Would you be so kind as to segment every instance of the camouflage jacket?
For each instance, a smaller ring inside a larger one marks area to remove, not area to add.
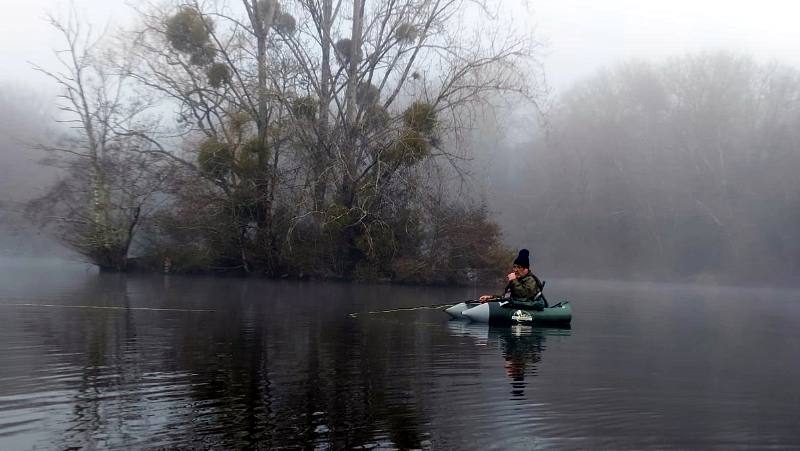
[[[540,288],[532,275],[529,271],[526,275],[510,281],[505,290],[510,293],[511,297],[517,299],[526,299],[531,298],[540,292]]]

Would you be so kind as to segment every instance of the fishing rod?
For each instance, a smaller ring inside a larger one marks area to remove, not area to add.
[[[427,310],[440,309],[452,306],[452,302],[447,304],[437,304],[427,305],[408,307],[403,307],[391,309],[374,311],[362,312],[362,314],[374,314],[391,313],[404,311]],[[464,303],[471,304],[477,304],[481,302],[478,300],[468,300]],[[356,317],[360,313],[350,313],[349,316],[352,317]]]

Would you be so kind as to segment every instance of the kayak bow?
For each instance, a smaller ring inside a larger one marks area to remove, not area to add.
[[[462,302],[452,306],[444,310],[448,314],[457,319],[469,319],[463,315],[464,311],[480,305],[480,301],[470,300],[468,301]]]

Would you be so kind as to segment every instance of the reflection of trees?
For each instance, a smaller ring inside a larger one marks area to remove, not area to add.
[[[411,400],[416,389],[410,381],[422,363],[395,359],[399,355],[413,356],[413,351],[402,351],[404,334],[397,327],[387,328],[383,323],[369,324],[365,331],[360,331],[357,324],[345,318],[331,324],[325,317],[317,317],[304,324],[283,325],[258,320],[270,315],[255,310],[252,317],[232,313],[228,322],[204,325],[205,334],[202,340],[185,340],[181,361],[194,376],[191,396],[202,406],[214,406],[201,409],[205,414],[213,410],[213,424],[205,424],[204,429],[223,431],[219,441],[244,449],[276,446],[310,448],[316,443],[329,443],[333,449],[345,449],[389,439],[398,449],[420,448],[422,440],[418,431],[423,409]],[[388,437],[381,437],[381,431],[388,431]],[[190,328],[179,328],[186,333]]]
[[[61,301],[74,305],[101,305],[121,307],[213,308],[217,313],[76,309],[45,309],[25,326],[31,335],[45,342],[42,347],[57,349],[56,366],[69,368],[74,376],[61,382],[68,414],[45,430],[60,446],[137,449],[184,447],[202,449],[269,449],[277,447],[312,449],[323,445],[335,450],[378,445],[395,449],[418,449],[427,447],[430,404],[427,395],[436,382],[434,345],[450,339],[445,329],[412,323],[348,318],[353,300],[370,291],[340,286],[285,284],[233,279],[218,280],[171,277],[168,285],[161,276],[135,277],[102,273]],[[477,352],[472,347],[452,352]]]
[[[407,361],[416,353],[408,349],[402,324],[388,328],[382,323],[368,323],[365,330],[341,313],[334,313],[319,300],[325,298],[319,293],[301,297],[292,286],[282,291],[280,287],[269,296],[279,302],[255,301],[245,292],[238,293],[227,305],[230,310],[224,315],[183,315],[173,329],[173,370],[191,373],[191,393],[196,421],[194,435],[183,434],[181,442],[210,444],[207,433],[216,435],[214,444],[246,449],[258,449],[278,446],[294,448],[313,448],[316,443],[329,443],[333,449],[344,449],[386,440],[399,449],[419,448],[422,440],[418,431],[423,408],[407,400],[415,397],[397,395],[413,393],[416,389],[409,381],[424,362]],[[186,289],[172,280],[172,289]],[[397,355],[407,356],[397,361]]]
[[[30,379],[8,388],[27,394],[40,393],[47,396],[46,413],[51,422],[63,421],[70,425],[57,433],[61,436],[53,439],[64,449],[103,446],[111,436],[124,441],[126,434],[121,430],[118,418],[134,421],[144,415],[140,395],[127,389],[139,376],[136,363],[138,353],[137,330],[130,310],[85,309],[81,308],[40,307],[34,309],[35,315],[19,315],[26,319],[20,326],[28,347],[44,351],[39,355],[28,357],[36,360],[36,370],[29,373]],[[87,284],[78,286],[75,291],[61,296],[54,304],[75,306],[84,305],[126,307],[129,303],[126,277],[109,274],[102,277],[87,278]],[[38,405],[20,407],[36,413]],[[108,437],[102,441],[98,441],[97,435]],[[131,398],[137,398],[131,404],[126,402]],[[108,402],[117,399],[125,402]]]

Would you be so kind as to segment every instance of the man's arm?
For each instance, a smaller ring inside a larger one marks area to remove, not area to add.
[[[505,288],[503,294],[499,295],[484,295],[479,298],[479,302],[487,302],[491,300],[503,298],[511,289],[512,285],[512,282],[517,282],[516,278],[515,273],[511,272],[513,273],[508,274],[507,279],[508,277],[509,282]]]

